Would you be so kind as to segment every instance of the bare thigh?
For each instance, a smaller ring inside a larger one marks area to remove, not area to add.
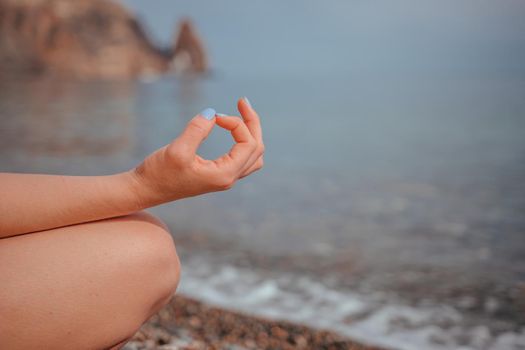
[[[137,214],[0,239],[0,349],[19,349],[38,348],[61,349],[99,349],[108,348],[132,336],[141,325],[167,302],[175,290],[179,279],[179,262],[171,236],[162,223],[146,212]]]

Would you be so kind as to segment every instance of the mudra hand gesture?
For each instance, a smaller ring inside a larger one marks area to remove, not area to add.
[[[264,147],[259,117],[246,98],[238,100],[238,109],[242,118],[217,114],[211,108],[206,109],[192,119],[181,134],[173,142],[150,155],[145,160],[133,173],[136,180],[136,191],[143,206],[149,206],[178,199],[215,191],[225,190],[231,188],[237,180],[246,176],[259,169],[263,166],[263,159]],[[235,144],[229,152],[214,160],[204,159],[197,154],[199,146],[211,132],[215,124],[231,132]]]

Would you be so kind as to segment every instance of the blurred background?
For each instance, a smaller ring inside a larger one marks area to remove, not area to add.
[[[398,349],[524,349],[525,337],[525,2],[519,0],[369,1],[208,1],[122,1],[135,14],[156,47],[170,47],[176,23],[189,16],[202,40],[210,64],[207,74],[142,75],[139,79],[71,79],[11,74],[0,77],[0,171],[95,175],[127,170],[140,162],[149,153],[169,142],[180,132],[188,120],[205,107],[214,107],[218,112],[236,114],[235,99],[247,95],[262,118],[266,146],[265,169],[237,184],[232,190],[176,202],[153,209],[172,229],[184,265],[180,292],[219,306],[334,330],[358,340]],[[231,146],[230,136],[218,130],[202,145],[201,154],[211,158],[223,153]]]

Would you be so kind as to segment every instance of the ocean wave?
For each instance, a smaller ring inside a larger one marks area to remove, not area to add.
[[[179,292],[217,306],[254,314],[274,319],[281,319],[305,324],[313,327],[332,330],[361,342],[392,349],[411,350],[421,349],[436,350],[455,349],[468,350],[517,350],[525,348],[525,326],[520,331],[497,333],[481,321],[476,324],[466,321],[461,312],[451,306],[443,305],[415,306],[403,304],[388,294],[379,292],[364,293],[341,289],[321,283],[310,276],[276,271],[271,272],[225,264],[208,264],[200,258],[186,260]]]

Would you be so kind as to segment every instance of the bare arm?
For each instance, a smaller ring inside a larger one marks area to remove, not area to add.
[[[228,189],[239,179],[261,168],[263,150],[262,137],[259,119],[256,113],[245,100],[239,100],[238,107],[243,119],[231,116],[209,117],[198,115],[190,121],[182,134],[171,143],[151,154],[135,169],[119,174],[104,176],[70,176],[0,173],[0,238],[84,222],[124,215],[166,202],[210,192]],[[215,124],[231,132],[236,143],[228,153],[214,160],[206,160],[197,155],[197,150],[201,142],[208,136]]]
[[[101,219],[128,214],[141,209],[135,195],[132,190],[134,181],[131,173],[127,173],[105,176],[68,176],[0,173],[0,237],[8,236]]]

